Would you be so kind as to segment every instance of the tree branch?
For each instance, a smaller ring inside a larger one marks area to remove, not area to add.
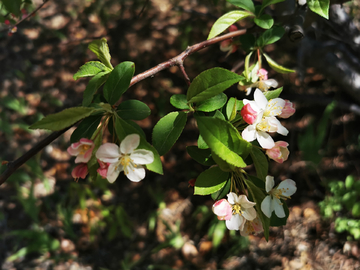
[[[184,60],[190,55],[204,48],[227,39],[242,35],[246,33],[246,29],[236,31],[217,37],[199,43],[189,47],[183,52],[177,56],[133,77],[129,87],[147,78],[152,76],[165,69],[169,68],[173,66],[179,66],[189,84],[190,80],[186,74],[183,64]],[[39,142],[35,145],[27,152],[22,156],[16,160],[12,162],[7,162],[7,168],[0,176],[0,186],[22,165],[28,160],[49,144],[60,136],[71,127],[58,131],[52,133],[47,137]]]

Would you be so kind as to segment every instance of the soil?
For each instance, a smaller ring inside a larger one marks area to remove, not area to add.
[[[289,129],[290,159],[282,164],[270,163],[270,174],[281,180],[291,178],[297,183],[298,191],[289,202],[290,215],[286,226],[271,228],[269,242],[260,234],[246,238],[227,231],[211,212],[213,201],[210,196],[195,196],[188,181],[198,176],[206,167],[192,161],[186,152],[186,146],[196,144],[198,134],[193,119],[189,119],[183,134],[170,152],[163,156],[164,176],[149,172],[144,180],[134,184],[122,176],[113,184],[103,183],[90,183],[88,179],[74,183],[70,173],[75,164],[66,151],[73,128],[42,151],[16,174],[0,187],[0,261],[2,269],[247,269],[300,269],[340,269],[347,270],[360,269],[360,242],[335,231],[334,219],[323,219],[318,204],[328,193],[325,187],[329,180],[345,180],[346,176],[353,174],[357,180],[360,174],[359,115],[349,109],[355,102],[330,80],[311,68],[305,68],[302,80],[295,74],[283,75],[270,72],[270,77],[276,78],[284,88],[282,97],[295,102],[297,113],[283,123]],[[224,3],[215,6],[213,1],[81,1],[50,1],[32,18],[19,25],[17,33],[10,37],[4,31],[0,33],[0,145],[2,161],[10,161],[17,158],[49,133],[42,131],[30,131],[26,128],[41,117],[80,104],[88,79],[73,80],[73,75],[84,62],[97,59],[87,48],[88,42],[103,37],[107,37],[114,66],[123,61],[134,61],[137,74],[181,53],[187,46],[205,40],[213,22],[224,13]],[[178,68],[173,67],[135,85],[127,91],[124,99],[138,99],[149,105],[152,115],[138,123],[144,130],[150,142],[152,128],[159,118],[174,109],[168,101],[172,94],[186,93],[186,82]],[[229,56],[219,50],[219,45],[214,45],[191,56],[185,62],[185,68],[191,80],[207,68],[220,67],[231,69],[240,66],[246,54],[240,50]],[[327,104],[334,100],[340,102],[331,115],[320,154],[322,158],[318,165],[306,160],[298,145],[299,138],[313,120],[317,126]],[[34,231],[39,229],[60,242],[60,250],[41,252],[41,247],[12,261],[6,259],[21,248],[29,245],[29,241],[15,237],[18,231]],[[296,45],[284,40],[266,48],[267,53],[287,67],[296,68]],[[27,197],[34,182],[34,201],[38,222],[34,222],[21,199]],[[72,231],[76,234],[70,238],[66,225],[66,220],[59,211],[59,205],[72,210]],[[242,99],[246,96],[234,86],[225,93]],[[218,245],[214,245],[215,232],[223,234]],[[126,214],[115,215],[113,209],[122,209]],[[107,209],[114,215],[107,218]],[[246,170],[252,173],[254,169],[250,166]],[[86,196],[82,190],[91,190]],[[37,6],[42,1],[34,1]]]

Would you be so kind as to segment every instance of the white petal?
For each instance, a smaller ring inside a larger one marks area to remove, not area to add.
[[[137,134],[133,134],[126,136],[120,145],[120,149],[121,153],[126,154],[128,154],[132,152],[139,146],[140,140],[140,136]]]
[[[245,128],[242,132],[242,135],[243,139],[249,142],[254,141],[256,138],[256,128],[255,126],[257,125],[249,125],[249,126]]]
[[[285,214],[283,206],[280,200],[276,198],[274,198],[272,202],[273,207],[275,211],[276,216],[280,218],[284,218],[285,216]]]
[[[252,207],[253,208],[244,209],[242,214],[244,218],[250,221],[254,220],[256,217],[256,210]]]
[[[240,204],[242,208],[252,208],[255,204],[256,206],[256,203],[249,201],[246,195],[240,195],[238,198],[238,199],[237,203]]]
[[[233,205],[234,204],[235,204],[238,199],[238,196],[233,192],[229,192],[231,193],[227,194],[228,200],[229,203]]]
[[[154,155],[152,151],[141,149],[140,149],[133,151],[130,155],[130,157],[136,165],[137,164],[149,164],[153,162],[154,160]]]
[[[113,143],[106,143],[102,145],[101,145],[97,151],[96,154],[96,158],[104,162],[113,163],[117,162],[119,157],[121,156],[118,145],[117,145]]]
[[[274,79],[267,79],[269,80],[265,80],[264,83],[270,87],[276,88],[278,86],[278,82]]]
[[[269,194],[268,197],[267,195],[263,201],[262,201],[261,205],[261,209],[265,216],[267,216],[269,219],[271,216],[271,214],[273,210],[272,207],[272,202],[271,197]]]
[[[259,107],[260,109],[265,110],[265,109],[267,105],[268,101],[264,95],[261,90],[257,89],[256,89],[254,93],[254,99],[256,103]]]
[[[241,230],[243,228],[245,221],[245,219],[241,216],[237,214],[235,215],[233,215],[230,220],[226,220],[226,227],[230,230],[239,230],[241,226]]]
[[[256,137],[261,147],[265,149],[270,149],[274,147],[275,145],[274,141],[271,136],[267,133],[262,131],[257,131],[256,133]]]
[[[275,183],[274,182],[274,177],[273,177],[269,175],[267,176],[266,177],[266,186],[265,184],[266,192],[269,193],[273,188]]]
[[[267,105],[266,110],[267,111],[269,116],[276,116],[281,114],[283,109],[285,105],[285,100],[284,100],[280,98],[275,98],[270,100]]]
[[[286,196],[290,196],[294,194],[295,193],[297,189],[296,184],[293,180],[289,179],[285,179],[287,180],[282,181],[279,185],[277,189],[281,189],[283,190],[282,195]]]
[[[128,168],[128,173],[126,175],[128,179],[134,182],[138,182],[145,178],[145,169],[141,166],[134,167],[131,165],[129,165]]]
[[[278,119],[274,117],[271,117],[271,119],[269,119],[269,123],[273,124],[271,125],[276,125],[277,127],[277,133],[278,133],[285,136],[288,134],[288,130],[284,127]]]
[[[118,166],[117,168],[116,164],[110,164],[108,168],[107,177],[106,175],[107,180],[111,183],[115,182],[115,181],[117,178],[122,169],[122,166]]]

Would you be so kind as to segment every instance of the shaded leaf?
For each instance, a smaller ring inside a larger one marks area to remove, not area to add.
[[[94,76],[89,82],[83,94],[83,98],[82,105],[84,106],[88,106],[92,103],[94,96],[99,88],[105,83],[109,75],[109,72],[107,71],[103,72],[101,72]]]
[[[175,108],[183,110],[190,109],[190,108],[187,103],[187,100],[186,95],[182,94],[176,94],[172,96],[171,95],[170,102]]]
[[[79,142],[81,138],[85,138],[90,139],[97,128],[103,116],[104,115],[93,115],[95,116],[90,116],[86,118],[83,120],[72,134],[70,139],[71,143]]]
[[[265,155],[261,150],[254,146],[251,149],[250,154],[254,164],[258,178],[264,181],[265,181],[265,179],[268,174],[268,167],[269,163],[268,160]]]
[[[188,153],[193,159],[201,164],[208,166],[214,165],[216,164],[212,158],[210,149],[201,149],[196,146],[187,146],[186,149]]]
[[[144,119],[150,115],[151,111],[149,107],[144,103],[138,100],[127,100],[125,101],[121,102],[116,111],[121,118],[127,120],[127,119],[136,120],[140,120]]]

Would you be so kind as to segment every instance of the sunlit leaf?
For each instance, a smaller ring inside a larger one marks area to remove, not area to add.
[[[254,18],[254,22],[260,27],[264,29],[269,29],[273,26],[274,22],[273,18],[269,15],[267,14],[263,14],[256,18]]]
[[[229,172],[225,172],[220,169],[220,168],[216,166],[209,169],[208,169],[201,173],[196,180],[194,190],[194,194],[197,195],[208,195],[213,193],[221,189],[226,183],[229,178]]]
[[[98,61],[90,61],[81,66],[77,72],[76,72],[73,77],[76,81],[78,78],[94,76],[101,72],[102,72],[106,71],[111,72],[111,69],[107,68],[104,64]]]
[[[79,142],[81,138],[86,138],[90,139],[97,128],[103,116],[101,115],[93,115],[95,116],[90,116],[86,118],[83,120],[72,134],[70,139],[71,143]]]
[[[278,64],[267,55],[268,54],[263,53],[263,54],[267,61],[270,67],[274,70],[279,73],[291,73],[295,72],[295,70],[289,69],[282,66]]]
[[[258,148],[254,146],[251,149],[250,154],[254,164],[258,178],[264,181],[268,173],[268,168],[269,164],[268,160],[263,152]]]
[[[247,17],[252,15],[252,14],[246,11],[236,10],[235,11],[231,11],[227,13],[222,16],[216,21],[212,27],[208,37],[208,39],[215,37],[223,32],[229,27],[236,22]]]
[[[257,40],[256,41],[256,45],[260,47],[262,47],[276,42],[277,41],[284,35],[285,31],[283,27],[279,26],[273,26],[272,28],[267,30],[259,36]]]
[[[315,13],[327,19],[329,18],[329,10],[330,0],[307,0],[307,4],[310,9],[311,10]]]
[[[102,39],[92,41],[88,46],[88,47],[91,51],[95,53],[99,60],[106,66],[111,69],[113,69],[113,67],[110,62],[111,58],[106,38],[102,38]]]
[[[209,112],[219,109],[225,104],[227,100],[227,96],[223,93],[221,93],[217,95],[204,101],[200,102],[196,104],[196,111]]]
[[[226,1],[234,5],[244,9],[253,13],[255,13],[255,9],[254,4],[252,0],[228,0]]]
[[[170,99],[170,102],[175,108],[183,110],[190,109],[190,108],[187,103],[187,100],[186,95],[182,94],[174,94],[176,95],[172,95]]]

